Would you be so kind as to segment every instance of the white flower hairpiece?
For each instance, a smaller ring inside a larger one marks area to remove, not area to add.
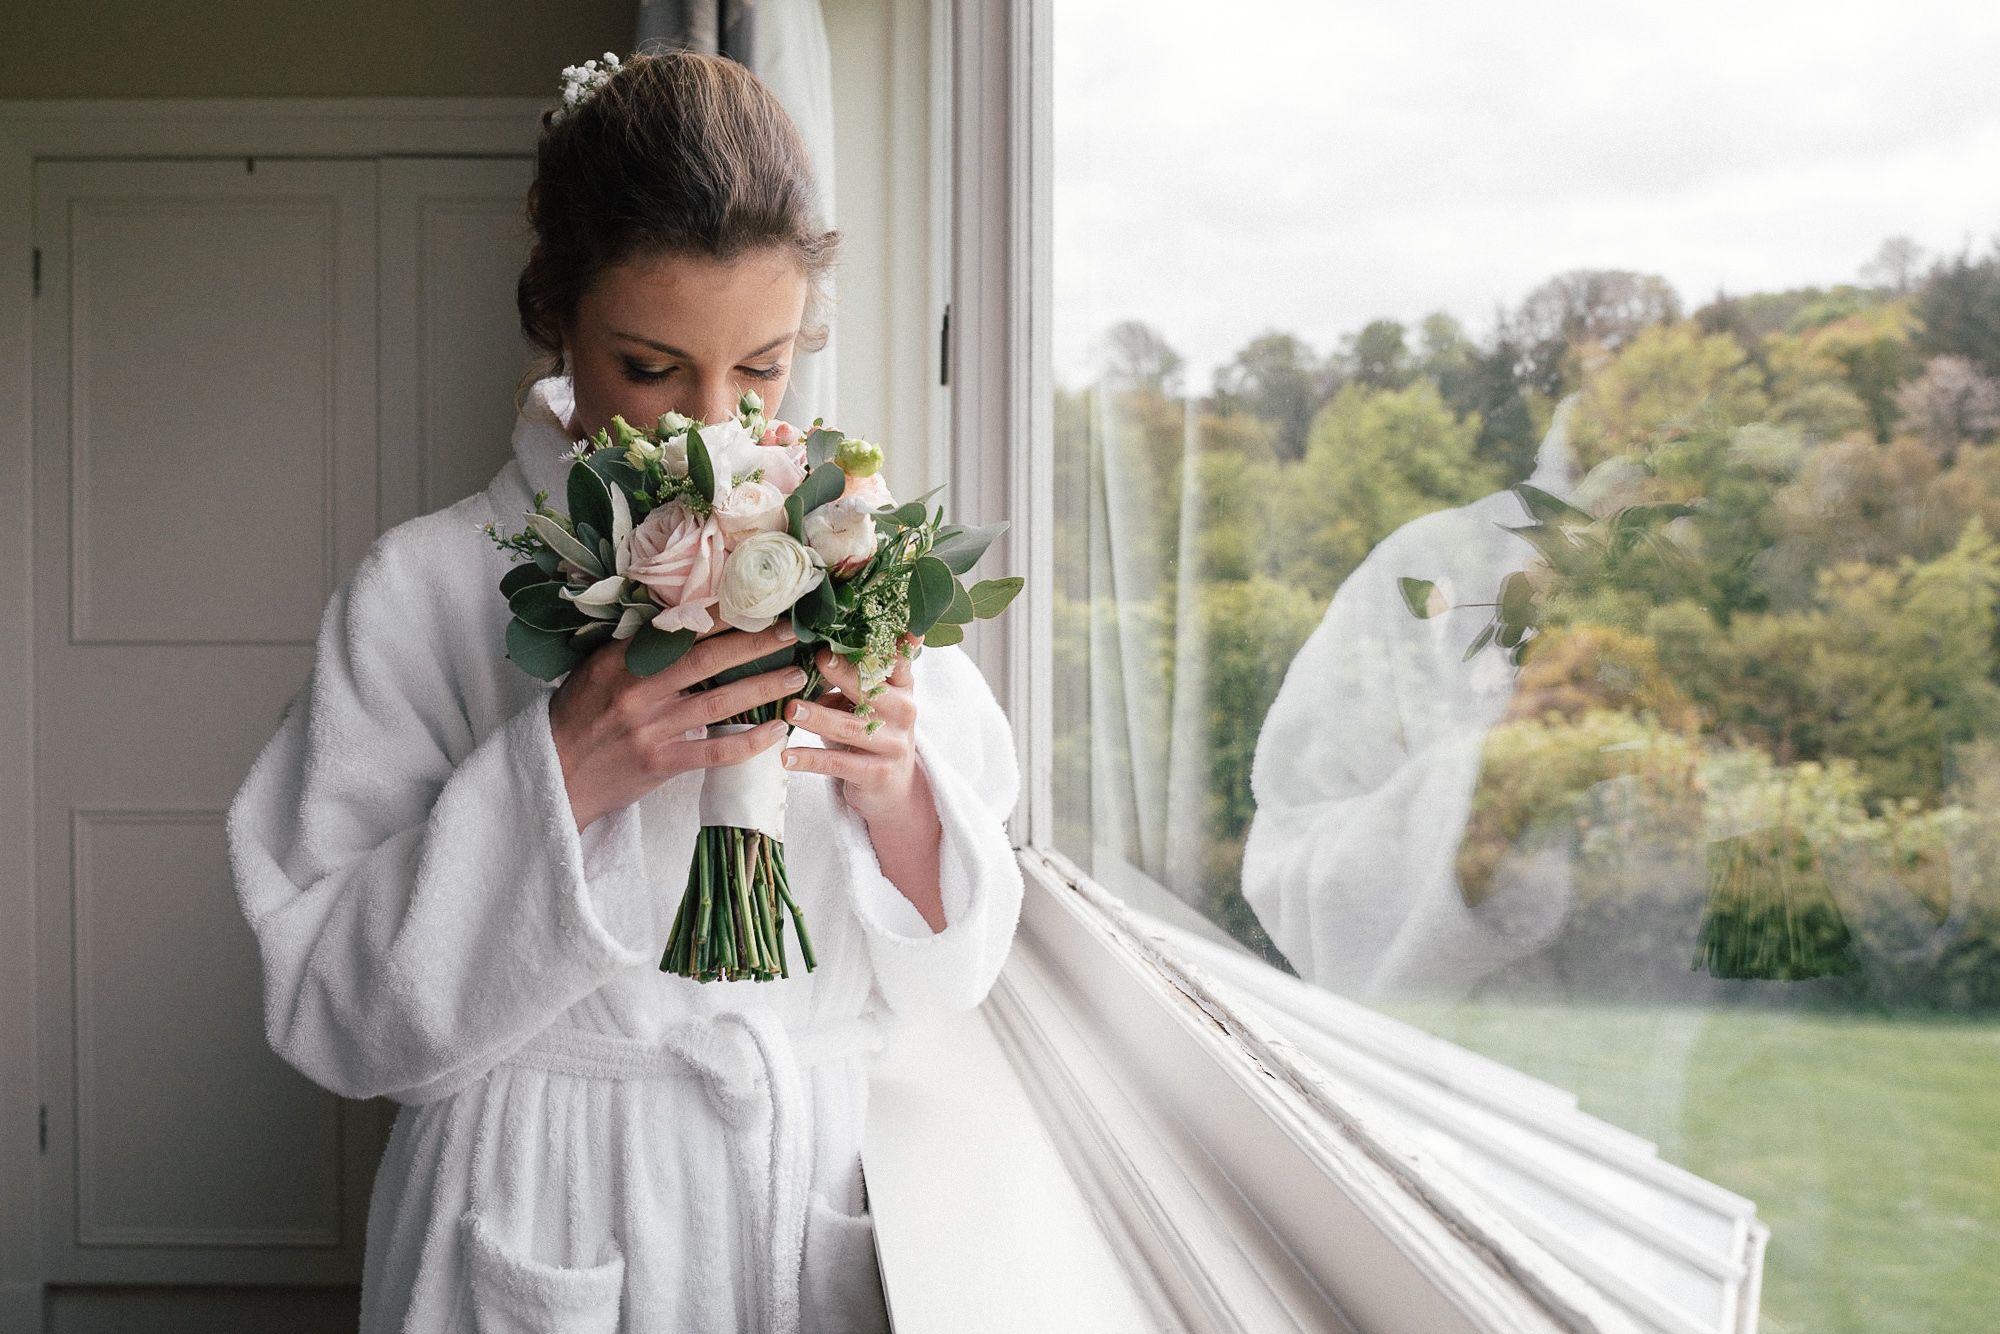
[[[550,124],[558,123],[600,89],[612,76],[621,65],[618,56],[611,52],[604,52],[601,58],[587,61],[581,66],[574,65],[563,68],[562,105],[551,113]]]

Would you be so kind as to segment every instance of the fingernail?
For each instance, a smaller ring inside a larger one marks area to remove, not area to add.
[[[803,719],[807,711],[807,704],[802,700],[792,702],[789,719],[795,723]]]
[[[794,668],[788,671],[783,679],[783,683],[788,687],[795,688],[803,686],[806,680],[806,674],[804,670],[799,668]]]
[[[782,764],[788,769],[796,767],[796,754],[790,750],[786,750],[782,757]]]
[[[797,638],[795,626],[788,620],[783,620],[778,623],[778,638],[781,643],[793,642]]]

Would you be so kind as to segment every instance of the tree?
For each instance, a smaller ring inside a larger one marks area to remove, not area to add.
[[[1580,345],[1592,344],[1615,350],[1650,326],[1680,319],[1680,299],[1663,277],[1629,271],[1577,269],[1547,280],[1525,298],[1513,323],[1513,331],[1526,348],[1530,386],[1553,398],[1575,386],[1577,367],[1570,351]]]
[[[1898,234],[1883,241],[1874,258],[1862,267],[1861,276],[1864,281],[1887,288],[1898,296],[1911,290],[1922,264],[1924,250],[1910,237]]]
[[[1410,383],[1416,373],[1407,343],[1407,334],[1403,325],[1395,320],[1379,319],[1368,322],[1359,333],[1345,340],[1341,358],[1347,377],[1353,381],[1377,389],[1399,389]]]
[[[1896,398],[1906,421],[1944,464],[1951,465],[1961,443],[1988,438],[2000,430],[2000,382],[1980,372],[1967,357],[1954,355],[1932,357],[1921,376],[1901,387]]]
[[[1991,255],[1976,262],[1963,253],[1949,263],[1935,267],[1917,295],[1915,312],[1923,327],[1917,345],[1927,355],[1958,355],[1968,358],[1984,374],[2000,378],[2000,243]]]
[[[1216,409],[1224,414],[1243,412],[1273,423],[1277,428],[1276,446],[1280,458],[1297,459],[1303,455],[1310,425],[1324,398],[1325,373],[1311,347],[1296,336],[1273,331],[1251,339],[1230,363],[1217,371],[1214,382]]]
[[[1106,378],[1119,387],[1149,387],[1169,396],[1180,394],[1184,360],[1161,333],[1142,321],[1128,320],[1114,325],[1103,335],[1101,349],[1103,371]]]

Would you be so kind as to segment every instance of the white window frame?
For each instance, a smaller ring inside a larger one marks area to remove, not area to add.
[[[887,1293],[898,1331],[1038,1328],[1053,1283],[1072,1311],[1108,1301],[1122,1312],[1115,1327],[1255,1331],[1625,1331],[1641,1327],[1425,1151],[1375,1104],[1349,1095],[1231,991],[1145,929],[1137,915],[1045,844],[1050,818],[1052,501],[1045,485],[1053,460],[1050,359],[1050,0],[939,0],[935,14],[949,155],[949,480],[954,512],[969,521],[1010,521],[991,563],[1028,577],[1027,593],[1007,618],[973,627],[967,642],[1013,719],[1024,781],[1011,828],[1028,887],[1015,949],[981,1014],[995,1042],[948,1025],[905,1043],[900,1078],[878,1079],[865,1155]],[[912,1134],[935,1087],[1007,1088],[1041,1120],[1041,1137],[1003,1127],[1021,1160],[1010,1182],[1043,1191],[1027,1214],[991,1181],[967,1181],[968,1147],[999,1132],[962,1122],[933,1135]],[[1078,1261],[1078,1225],[1094,1227],[1103,1247]]]

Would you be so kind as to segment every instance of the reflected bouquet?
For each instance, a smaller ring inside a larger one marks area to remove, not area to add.
[[[798,636],[791,646],[698,684],[700,690],[797,662],[808,678],[796,697],[815,698],[825,685],[813,662],[819,644],[854,662],[863,691],[857,714],[884,688],[907,634],[937,647],[960,642],[965,624],[998,615],[1021,589],[1021,578],[962,581],[1006,523],[973,528],[945,523],[942,510],[925,508],[932,494],[898,504],[881,478],[882,449],[815,422],[807,431],[765,418],[757,395],[744,394],[734,419],[704,424],[670,412],[644,431],[618,417],[569,452],[565,512],[549,507],[547,491],[537,492],[524,530],[505,536],[491,522],[481,527],[502,550],[522,558],[499,582],[511,612],[505,655],[538,680],[555,680],[608,641],[631,639],[624,661],[635,675],[650,676],[679,660],[700,637],[728,628],[755,632],[789,616]],[[770,747],[740,764],[702,770],[701,827],[661,969],[702,981],[789,977],[785,922],[789,913],[806,969],[815,966],[809,934],[787,877],[783,852],[785,782],[780,747]],[[712,735],[780,718],[790,697],[758,706],[709,729]]]

